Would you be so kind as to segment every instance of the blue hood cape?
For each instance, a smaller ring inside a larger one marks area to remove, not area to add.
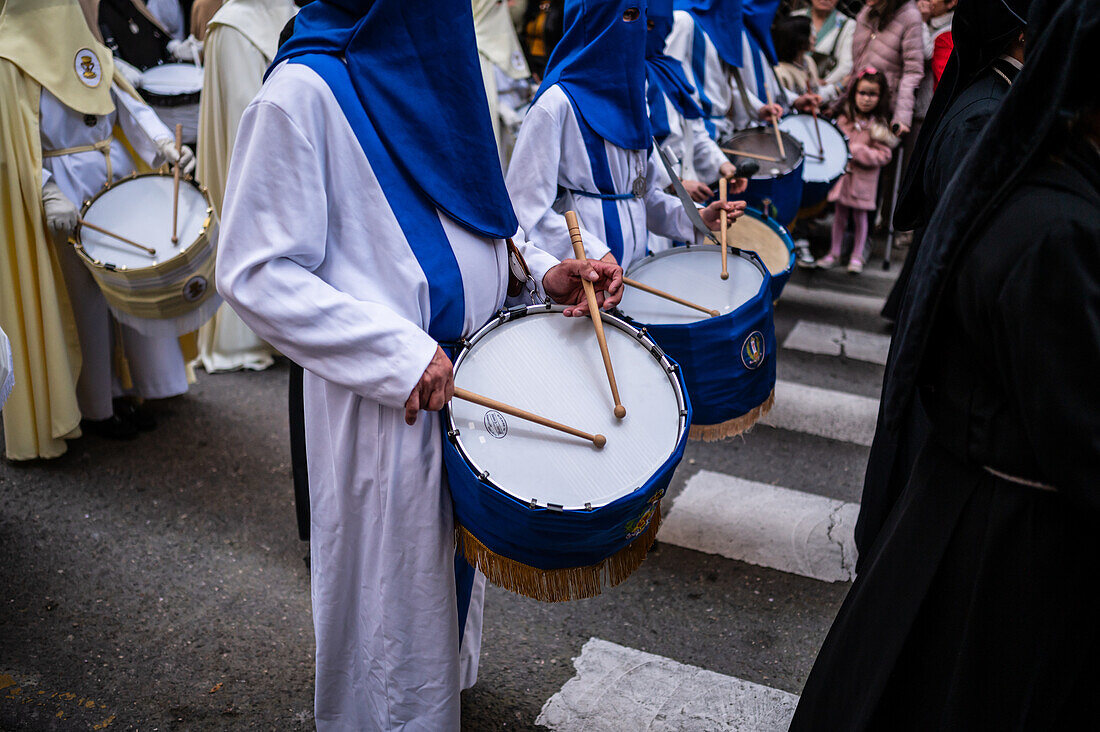
[[[675,0],[675,10],[683,10],[691,13],[697,26],[701,28],[714,45],[722,61],[731,66],[742,67],[742,48],[741,41],[742,19],[742,0]]]
[[[645,88],[646,0],[566,0],[564,11],[564,34],[550,56],[545,77],[535,99],[556,83],[563,89],[580,119],[602,138],[623,149],[642,150],[650,148],[650,136]],[[636,19],[628,21],[623,16],[630,8],[639,11]]]
[[[497,239],[514,236],[519,226],[503,180],[477,53],[470,0],[318,0],[301,9],[296,18],[293,36],[283,44],[268,72],[287,59],[313,58],[309,64],[324,77],[347,115],[352,107],[360,107],[381,144],[378,148],[359,139],[372,166],[395,165],[402,178],[458,224],[477,235]],[[335,67],[344,58],[345,74]]]
[[[763,52],[773,66],[777,64],[777,57],[771,33],[771,27],[781,0],[742,0],[742,9],[744,26],[754,44]]]
[[[666,39],[673,26],[673,0],[649,0],[648,19],[652,26],[647,35],[646,56],[647,99],[649,107],[651,132],[658,142],[662,142],[671,132],[664,99],[667,98],[684,119],[698,119],[705,115],[692,96],[694,88],[687,79],[680,63],[664,53]]]

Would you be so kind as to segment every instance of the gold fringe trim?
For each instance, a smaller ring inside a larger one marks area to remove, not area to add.
[[[526,597],[545,602],[558,602],[596,597],[606,588],[612,587],[622,582],[640,566],[654,542],[661,522],[661,511],[659,501],[648,526],[633,542],[621,551],[594,565],[584,567],[543,570],[526,565],[493,552],[461,525],[456,524],[455,530],[457,550],[493,584]]]
[[[706,425],[692,424],[689,433],[689,439],[707,441],[714,441],[738,435],[748,431],[755,425],[757,421],[769,413],[774,403],[775,395],[774,387],[768,398],[762,404],[743,415],[715,425]]]

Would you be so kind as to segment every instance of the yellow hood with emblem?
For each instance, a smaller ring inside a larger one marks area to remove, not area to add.
[[[0,57],[9,60],[67,106],[83,114],[105,115],[115,110],[111,95],[111,83],[114,73],[112,53],[96,39],[77,0],[7,0],[0,5]]]

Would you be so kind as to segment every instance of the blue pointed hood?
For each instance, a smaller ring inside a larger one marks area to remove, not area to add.
[[[670,133],[665,104],[666,97],[685,119],[697,119],[704,116],[702,110],[692,97],[694,89],[686,77],[682,66],[679,62],[664,53],[666,39],[673,26],[673,0],[649,0],[648,21],[652,28],[648,31],[645,57],[646,63],[647,96],[650,112],[650,123],[653,136],[661,143]]]
[[[281,48],[271,67],[297,56],[319,54],[345,60],[352,85],[333,89],[342,106],[351,100],[361,105],[388,155],[403,175],[452,220],[475,234],[496,239],[513,236],[518,227],[500,168],[476,47],[470,0],[317,0],[304,7],[296,17],[293,35]],[[351,93],[356,100],[339,99]]]
[[[781,0],[741,0],[744,27],[757,47],[761,49],[772,65],[777,64],[777,57],[771,33],[771,28]]]
[[[693,15],[695,22],[713,43],[722,61],[731,66],[742,67],[742,49],[741,40],[742,18],[742,0],[675,0],[674,5],[675,9],[688,11]]]
[[[549,58],[546,74],[535,99],[556,83],[569,98],[578,115],[599,136],[620,148],[638,150],[649,148],[650,137],[645,88],[646,0],[566,0],[564,12],[564,34]],[[629,15],[637,15],[633,20],[628,20]]]

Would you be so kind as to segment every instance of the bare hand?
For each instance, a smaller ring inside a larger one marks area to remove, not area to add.
[[[899,122],[895,122],[893,125],[893,131],[896,136],[902,137],[909,133],[910,129],[909,126]]]
[[[684,179],[682,182],[685,189],[693,201],[701,203],[714,196],[711,188],[699,181]]]
[[[721,227],[721,218],[720,213],[723,209],[727,212],[728,220],[731,222],[742,216],[746,206],[746,202],[742,201],[726,201],[728,202],[715,201],[700,211],[700,215],[707,227],[713,231],[718,231]]]
[[[761,107],[758,112],[758,115],[761,120],[768,121],[776,120],[777,122],[782,116],[783,112],[782,107],[778,104],[772,103],[774,104],[766,104]]]
[[[805,93],[796,98],[792,104],[795,109],[805,113],[819,112],[822,101],[821,96],[815,93]]]
[[[405,404],[405,420],[408,425],[415,424],[419,410],[438,411],[453,397],[454,389],[452,363],[443,350],[437,346],[436,352]]]
[[[597,305],[602,309],[610,309],[620,302],[623,292],[622,283],[623,269],[613,261],[589,260],[583,263],[575,259],[567,259],[549,270],[543,278],[543,287],[549,297],[557,303],[567,305],[563,313],[568,317],[576,317],[588,315],[588,305],[583,285],[582,278],[592,283],[595,290]]]

